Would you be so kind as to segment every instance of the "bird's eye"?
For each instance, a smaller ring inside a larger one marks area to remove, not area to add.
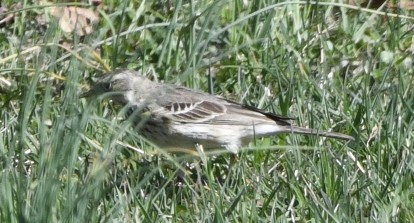
[[[104,89],[105,90],[110,90],[111,88],[111,83],[110,82],[106,82],[102,84],[102,86]]]

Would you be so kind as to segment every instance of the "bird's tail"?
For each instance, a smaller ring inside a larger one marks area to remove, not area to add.
[[[289,133],[295,133],[309,135],[313,135],[326,137],[333,138],[337,139],[351,141],[355,139],[351,136],[345,134],[334,132],[321,131],[321,130],[307,128],[294,126],[285,126],[285,130],[282,132]]]

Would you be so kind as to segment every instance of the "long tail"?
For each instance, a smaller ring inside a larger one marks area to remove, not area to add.
[[[292,126],[285,126],[285,131],[282,132],[289,133],[296,133],[308,135],[313,135],[326,137],[333,138],[337,139],[351,141],[355,139],[351,136],[345,134],[334,132],[330,132],[313,129],[306,128],[302,127]]]

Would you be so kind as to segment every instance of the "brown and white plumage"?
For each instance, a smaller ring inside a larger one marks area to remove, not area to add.
[[[100,78],[90,91],[84,93],[81,97],[106,94],[116,102],[138,111],[130,113],[136,115],[132,119],[137,123],[139,132],[150,141],[162,148],[169,148],[187,150],[194,150],[196,144],[201,144],[205,150],[225,148],[232,152],[237,153],[239,148],[249,142],[255,137],[269,136],[281,133],[296,133],[322,136],[345,140],[354,140],[351,136],[339,133],[322,131],[294,126],[289,121],[290,119],[249,106],[243,105],[205,93],[182,87],[171,85],[155,83],[144,77],[139,72],[128,70],[117,70]],[[145,112],[145,118],[142,117]]]

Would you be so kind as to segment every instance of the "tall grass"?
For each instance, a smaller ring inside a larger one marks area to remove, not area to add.
[[[35,17],[46,13],[46,7],[25,1],[15,15],[15,20],[0,30],[0,125],[0,222],[198,222],[309,221],[318,222],[371,221],[410,222],[414,220],[413,192],[413,92],[412,21],[411,12],[403,9],[385,13],[371,9],[364,9],[342,3],[289,1],[168,1],[162,2],[116,1],[106,1],[104,7],[99,9],[100,19],[92,34],[82,37],[61,32],[58,21],[52,18],[49,24],[43,26]],[[79,93],[104,71],[118,67],[126,67],[141,71],[154,80],[191,87],[280,114],[297,118],[298,125],[352,134],[357,140],[348,143],[316,137],[285,135],[256,140],[248,147],[243,149],[235,160],[227,153],[198,158],[204,161],[185,168],[194,158],[165,153],[137,134],[128,122],[122,121],[122,110],[106,100],[85,100],[78,97]]]

